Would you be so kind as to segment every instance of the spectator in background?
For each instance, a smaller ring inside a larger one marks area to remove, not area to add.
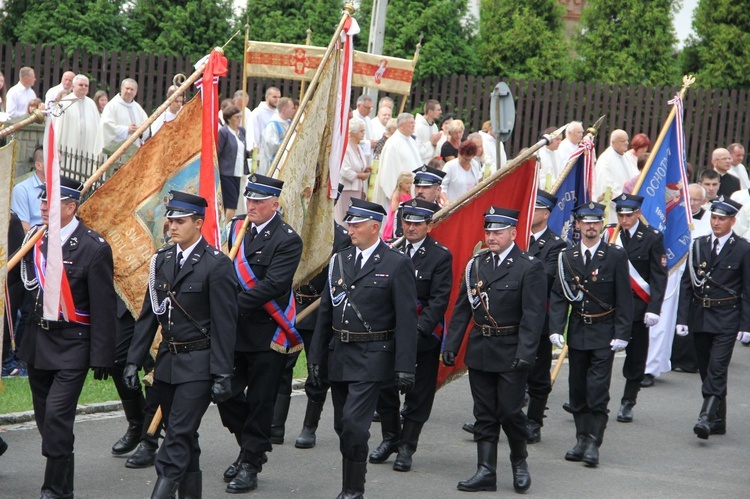
[[[36,80],[34,69],[27,67],[22,67],[19,71],[19,82],[10,89],[7,94],[6,111],[11,118],[21,117],[27,114],[28,106],[31,99],[36,98],[36,94],[31,87],[35,84]]]
[[[569,123],[565,131],[565,138],[561,143],[558,150],[563,162],[567,163],[567,161],[572,153],[575,151],[583,137],[584,133],[582,122],[578,121],[574,121]]]
[[[448,127],[455,118],[452,114],[448,113],[443,115],[441,120],[439,124],[440,131],[442,132],[441,137],[436,145],[436,157],[441,157],[440,153],[442,149],[443,144],[448,140],[449,136],[448,131]]]
[[[182,108],[184,100],[183,94],[180,94],[170,105],[165,112],[161,114],[151,126],[151,136],[155,135],[164,125],[164,124],[174,120],[179,112]],[[177,91],[178,87],[173,85],[167,89],[166,98],[168,99]]]
[[[385,129],[384,135],[377,141],[373,150],[373,158],[379,158],[382,153],[383,148],[386,142],[392,135],[397,129],[397,120],[394,118],[390,118],[387,123]]]
[[[383,96],[379,101],[378,106],[379,110],[382,107],[387,107],[391,109],[391,114],[393,114],[394,104],[394,102],[392,98],[387,96]]]
[[[109,155],[115,152],[126,139],[131,135],[146,121],[148,117],[143,109],[135,100],[138,90],[137,82],[129,77],[121,81],[120,93],[107,103],[102,114],[103,140],[103,151]],[[134,142],[122,157],[123,162],[130,158],[150,135],[148,130]]]
[[[233,100],[233,104],[242,111],[241,115],[243,119],[241,124],[246,130],[247,141],[246,142],[247,150],[251,151],[256,144],[252,141],[254,134],[252,127],[252,111],[248,108],[249,100],[247,93],[242,90],[238,90],[234,93]]]
[[[408,113],[400,113],[397,119],[397,129],[386,142],[381,154],[376,182],[372,201],[381,205],[387,211],[390,205],[390,198],[397,185],[398,174],[403,171],[411,172],[422,165],[420,154],[416,142],[412,136],[415,125],[414,117]]]
[[[616,129],[610,135],[610,146],[597,159],[595,167],[595,178],[596,186],[594,195],[598,201],[603,203],[608,191],[610,196],[609,223],[617,223],[617,216],[615,208],[615,200],[623,191],[624,184],[630,179],[638,174],[637,168],[625,156],[629,144],[628,135],[624,130]]]
[[[537,155],[539,160],[538,181],[538,188],[548,192],[556,182],[565,165],[562,160],[558,152],[559,146],[563,139],[559,135],[553,139],[551,143],[538,150]],[[550,134],[557,129],[554,127],[549,127],[542,132],[539,138],[546,134]]]
[[[477,145],[468,140],[463,142],[459,145],[456,158],[447,162],[443,169],[446,173],[442,183],[442,189],[446,196],[449,202],[453,202],[482,181],[483,173],[477,164],[472,161],[477,153]]]
[[[438,128],[437,122],[442,114],[441,104],[436,100],[430,99],[425,102],[424,107],[424,115],[417,114],[415,120],[415,134],[423,164],[425,164],[438,155],[439,151],[436,151],[436,143],[441,139],[441,134]]]
[[[704,188],[706,196],[705,197],[706,201],[703,207],[706,211],[709,211],[711,202],[717,198],[720,185],[720,175],[716,170],[706,169],[699,174],[699,184]]]
[[[16,213],[21,221],[25,234],[33,226],[42,224],[40,195],[45,179],[44,161],[43,150],[41,146],[37,146],[34,150],[32,160],[34,168],[34,174],[25,180],[15,185],[12,191],[11,198],[11,210]]]
[[[497,156],[498,141],[497,141],[491,126],[491,122],[488,120],[483,123],[480,133],[483,140],[483,148],[485,152],[485,157],[486,161],[490,166],[491,173],[493,173],[507,162],[507,158],[503,142],[499,142],[500,155],[499,162]]]
[[[50,104],[63,98],[71,93],[73,88],[73,79],[76,74],[72,71],[65,71],[62,76],[60,84],[57,85],[51,88],[46,92],[44,100],[45,107],[49,107]]]
[[[372,133],[371,120],[369,116],[374,104],[372,97],[366,94],[362,94],[357,100],[356,105],[356,110],[353,111],[353,118],[357,118],[364,122],[365,130],[365,140],[360,144],[366,159],[368,165],[372,164],[372,159],[373,155],[372,150],[375,144],[380,137],[375,138]]]
[[[630,142],[631,148],[625,153],[625,157],[630,161],[633,166],[637,168],[639,160],[647,160],[651,143],[650,139],[644,133],[639,133],[634,136]]]
[[[472,160],[475,165],[478,166],[483,173],[483,179],[488,178],[491,174],[490,165],[487,161],[483,145],[483,141],[479,132],[473,132],[467,136],[466,140],[474,143],[477,147],[477,152],[475,156]]]
[[[29,101],[28,106],[26,112],[26,114],[31,114],[33,111],[38,109],[42,110],[46,109],[40,98],[35,97]]]
[[[224,126],[226,125],[226,121],[223,114],[224,110],[228,107],[235,104],[233,99],[223,99],[221,102],[220,106],[220,110],[218,114],[220,126]]]
[[[365,183],[370,176],[371,168],[367,165],[365,156],[359,144],[365,139],[365,129],[364,122],[357,118],[352,118],[349,122],[349,140],[340,172],[340,180],[344,187],[334,209],[335,221],[343,226],[343,220],[352,198],[365,199]]]
[[[273,176],[273,172],[268,171],[290,126],[293,117],[296,111],[294,102],[291,98],[283,97],[278,100],[277,112],[265,126],[263,131],[260,145],[260,149],[258,173],[264,175]]]
[[[740,190],[740,183],[738,178],[730,174],[729,172],[732,165],[732,157],[728,150],[723,148],[718,148],[713,151],[711,161],[713,168],[720,176],[719,183],[720,183],[717,195],[722,196],[729,197],[735,192]]]
[[[745,149],[743,145],[738,143],[732,143],[727,148],[732,158],[732,165],[730,168],[729,173],[739,179],[741,189],[746,189],[750,188],[750,178],[748,177],[748,173],[743,163],[745,153]]]
[[[53,118],[56,127],[55,146],[58,151],[64,151],[71,155],[76,154],[83,154],[90,158],[94,158],[100,154],[103,144],[101,119],[94,101],[87,96],[89,89],[89,80],[85,75],[79,74],[74,77],[72,81],[73,93],[60,100],[64,112],[58,117]]]
[[[453,119],[448,126],[448,134],[449,138],[442,146],[440,153],[440,155],[444,161],[448,162],[454,159],[458,156],[458,149],[465,130],[464,124],[461,120]]]
[[[371,120],[371,125],[372,135],[375,140],[379,141],[384,135],[386,131],[386,126],[391,118],[392,116],[392,108],[387,106],[381,106],[378,111],[377,119]],[[373,151],[373,157],[375,154]]]
[[[387,242],[394,238],[395,221],[395,217],[398,211],[400,204],[409,201],[412,197],[413,180],[414,176],[413,172],[403,171],[399,175],[397,181],[397,185],[391,196],[388,211],[387,220],[383,228],[382,239]]]
[[[0,112],[4,111],[5,109],[5,101],[6,93],[5,78],[2,72],[0,70]]]
[[[102,90],[98,90],[94,95],[93,101],[94,101],[97,107],[99,114],[101,115],[109,100],[108,96],[106,91]]]
[[[242,115],[240,109],[232,103],[223,112],[227,124],[219,129],[218,138],[218,148],[217,153],[219,165],[221,186],[225,218],[228,222],[233,218],[238,205],[240,186],[240,180],[243,173],[249,173],[246,164],[246,129],[240,125]]]
[[[262,135],[266,125],[277,112],[277,107],[281,94],[278,88],[274,87],[269,87],[265,93],[265,100],[258,105],[252,112],[249,127],[253,132],[252,141],[255,147],[260,147],[262,140]]]

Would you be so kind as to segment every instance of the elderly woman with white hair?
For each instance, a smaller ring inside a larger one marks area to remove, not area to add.
[[[344,187],[334,213],[336,223],[343,224],[343,220],[351,198],[365,199],[365,182],[369,178],[371,169],[367,164],[364,154],[359,144],[364,140],[365,134],[365,123],[361,120],[357,118],[352,118],[349,122],[349,140],[340,172],[340,180]]]

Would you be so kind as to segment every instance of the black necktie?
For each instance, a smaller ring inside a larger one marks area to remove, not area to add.
[[[360,252],[356,258],[355,263],[355,270],[354,272],[356,276],[362,265],[362,252]]]
[[[176,258],[175,263],[175,274],[179,273],[179,272],[181,268],[181,263],[183,252],[179,251]]]
[[[257,229],[256,227],[252,227],[251,230],[251,242],[257,237],[258,233]]]
[[[498,254],[495,254],[493,257],[493,269],[496,270],[500,265],[500,259]]]
[[[411,258],[413,255],[413,251],[414,249],[412,244],[410,242],[406,247],[406,254]]]
[[[630,232],[627,230],[625,230],[621,232],[621,236],[623,244],[624,245],[626,245],[630,240]]]
[[[529,248],[531,248],[533,246],[536,241],[536,239],[534,235],[533,234],[530,238],[529,244]]]
[[[585,252],[585,258],[584,262],[586,267],[588,267],[590,264],[592,259],[592,255],[590,251],[590,250],[587,249]]]

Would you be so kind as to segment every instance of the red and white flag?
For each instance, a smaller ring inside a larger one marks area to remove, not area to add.
[[[59,320],[61,301],[61,284],[64,270],[62,252],[60,209],[60,175],[59,154],[55,147],[55,132],[54,121],[51,116],[47,117],[45,129],[45,143],[44,152],[45,158],[46,200],[48,214],[47,243],[44,296],[43,305],[43,318],[54,322]]]

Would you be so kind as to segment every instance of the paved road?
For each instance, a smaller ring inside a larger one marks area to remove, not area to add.
[[[731,498],[748,497],[748,455],[750,447],[750,435],[744,423],[750,414],[750,348],[737,347],[730,373],[730,385],[728,434],[700,441],[691,432],[701,405],[698,374],[668,373],[658,379],[655,387],[642,390],[633,424],[621,424],[611,418],[601,451],[601,463],[596,470],[562,459],[575,440],[573,418],[560,408],[566,397],[567,365],[561,370],[561,382],[551,396],[542,442],[529,447],[532,485],[528,495],[532,497],[611,498],[628,497]],[[439,391],[431,419],[424,429],[412,473],[393,472],[392,463],[368,466],[366,493],[368,498],[468,497],[456,490],[456,482],[470,477],[475,470],[475,446],[460,425],[471,418],[471,399],[466,376]],[[298,450],[293,447],[304,414],[305,396],[293,396],[286,443],[276,448],[260,477],[260,487],[251,497],[266,498],[332,498],[340,491],[341,461],[332,421],[332,407],[327,402],[315,450]],[[85,499],[150,497],[155,475],[154,470],[127,470],[123,459],[109,455],[109,448],[127,427],[122,412],[84,417],[76,426],[76,498]],[[40,439],[33,425],[0,427],[11,448],[0,460],[0,498],[37,498],[45,463],[40,454]],[[204,498],[226,498],[221,472],[238,454],[235,441],[222,427],[214,405],[204,418],[201,433]],[[498,494],[507,497],[514,494],[506,443],[500,440]],[[616,359],[611,410],[616,413],[623,384],[621,357]],[[379,424],[373,424],[372,446],[380,442]],[[488,497],[492,493],[479,493],[478,497]]]

